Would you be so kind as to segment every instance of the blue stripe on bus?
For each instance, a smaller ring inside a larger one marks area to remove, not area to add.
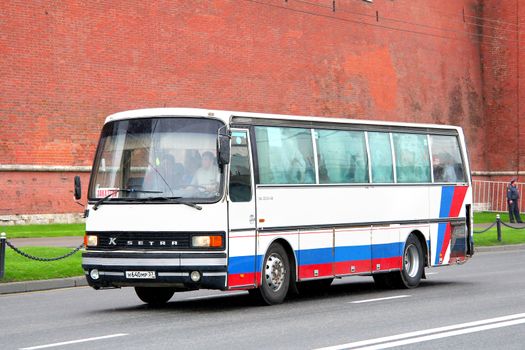
[[[335,257],[332,256],[332,248],[309,249],[296,251],[300,266],[306,265],[319,264],[335,263],[339,262],[376,259],[397,257],[402,255],[403,243],[397,241],[396,243],[378,244],[371,246],[352,246],[336,247],[335,253]],[[228,270],[229,274],[246,273],[254,272],[254,265],[257,273],[261,271],[263,257],[259,254],[257,257],[253,256],[241,256],[229,258]]]
[[[442,186],[441,197],[439,218],[448,218],[450,215],[450,211],[453,199],[455,187],[453,186]],[[435,264],[439,264],[439,254],[442,248],[447,224],[445,223],[438,223],[438,229],[437,244],[436,249]]]
[[[352,260],[371,260],[371,247],[367,245],[368,246],[351,246],[337,247],[335,254],[335,262],[342,262]]]
[[[232,274],[243,273],[247,273],[260,272],[262,261],[262,256],[258,255],[259,256],[244,256],[230,257],[228,265],[228,273]],[[254,271],[255,267],[258,270]]]
[[[438,226],[437,246],[436,248],[435,263],[436,265],[439,264],[439,257],[444,241],[445,232],[446,232],[447,223],[439,223]]]
[[[450,214],[450,211],[454,193],[454,186],[443,186],[441,195],[440,212],[439,217],[442,218],[448,218]]]
[[[333,255],[332,257],[333,248],[320,248],[318,249],[309,249],[296,251],[297,257],[298,255],[299,265],[321,264],[328,263],[333,263]]]

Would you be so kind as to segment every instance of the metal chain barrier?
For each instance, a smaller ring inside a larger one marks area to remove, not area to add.
[[[507,224],[506,223],[502,221],[501,224],[509,228],[520,230],[521,229],[525,229],[525,226],[521,227],[517,227]]]
[[[473,231],[474,234],[479,234],[487,232],[489,230],[495,226],[496,226],[497,222],[492,223],[489,227],[488,227],[480,231]]]
[[[11,248],[17,253],[29,259],[37,261],[47,262],[60,260],[71,256],[77,252],[84,247],[84,243],[83,243],[71,251],[64,255],[58,257],[48,258],[38,257],[24,252],[16,247],[11,243],[7,240],[6,239],[6,244]]]

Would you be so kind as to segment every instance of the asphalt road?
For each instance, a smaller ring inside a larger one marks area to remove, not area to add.
[[[237,349],[255,348],[276,349],[315,349],[331,346],[336,348],[367,349],[395,348],[400,349],[524,349],[525,340],[525,250],[500,252],[479,253],[465,265],[427,270],[430,275],[416,290],[375,290],[372,279],[368,277],[355,277],[336,281],[326,293],[295,298],[280,305],[268,307],[254,306],[246,292],[199,291],[176,294],[165,309],[152,309],[142,304],[131,289],[96,291],[87,287],[12,295],[0,295],[0,349],[34,348],[69,349]]]

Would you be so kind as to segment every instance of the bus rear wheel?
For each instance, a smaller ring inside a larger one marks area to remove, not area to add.
[[[259,288],[249,291],[260,303],[267,305],[272,305],[282,303],[287,295],[290,283],[290,265],[287,253],[280,244],[272,244],[265,255],[263,268],[261,285]]]
[[[158,307],[162,306],[168,302],[174,294],[175,290],[174,288],[164,287],[135,287],[135,291],[138,297],[144,302],[152,306]]]
[[[386,273],[378,273],[373,275],[375,285],[379,288],[414,288],[418,286],[421,280],[424,270],[424,256],[422,247],[420,242],[415,235],[411,234],[408,238],[406,242],[402,258],[402,267],[401,271],[390,272]]]
[[[399,275],[400,277],[400,286],[406,288],[414,288],[418,286],[421,280],[424,270],[424,260],[423,249],[420,242],[415,235],[411,234],[408,238],[406,242],[402,260],[403,267]]]

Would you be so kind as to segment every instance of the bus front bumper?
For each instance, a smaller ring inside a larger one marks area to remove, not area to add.
[[[183,253],[162,253],[87,251],[82,254],[82,266],[89,285],[95,289],[104,288],[132,286],[152,286],[173,287],[181,290],[204,289],[226,289],[227,271],[227,257],[225,253],[197,253],[193,252]]]

